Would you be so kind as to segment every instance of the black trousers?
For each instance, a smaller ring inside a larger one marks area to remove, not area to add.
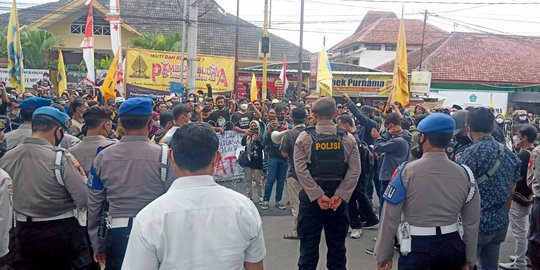
[[[377,217],[373,211],[373,207],[371,202],[366,195],[365,191],[365,187],[366,177],[360,177],[360,178],[351,197],[349,201],[348,208],[350,223],[351,228],[356,229],[362,229],[362,221],[368,224],[377,224],[379,221]]]
[[[411,242],[411,250],[413,251],[406,256],[400,255],[398,266],[398,270],[461,270],[466,263],[466,246],[460,237],[458,232],[448,234],[432,236],[413,236]]]
[[[86,228],[80,226],[78,222],[75,218],[69,218],[60,220],[41,222],[17,222],[17,226],[12,231],[10,239],[11,267],[16,270],[61,270],[90,269],[93,261],[91,255],[90,246],[86,236]]]
[[[298,235],[300,239],[300,257],[298,263],[298,269],[303,270],[316,270],[319,258],[319,247],[322,229],[325,231],[326,244],[328,248],[327,259],[327,269],[332,270],[339,270],[346,269],[346,253],[345,240],[347,235],[349,223],[348,216],[347,204],[344,200],[336,211],[330,210],[321,210],[317,201],[311,202],[303,189],[299,194],[299,202],[300,200],[298,219]],[[319,184],[323,189],[329,198],[333,195],[340,182],[320,182]]]
[[[105,270],[121,270],[122,264],[124,259],[131,230],[132,226],[132,219],[130,219],[128,227],[124,228],[119,228],[109,229],[107,233],[106,240],[106,265]]]
[[[528,251],[528,256],[531,262],[532,270],[540,270],[540,198],[534,198],[534,199],[531,211],[531,220],[529,229],[529,233],[528,240],[529,238]]]

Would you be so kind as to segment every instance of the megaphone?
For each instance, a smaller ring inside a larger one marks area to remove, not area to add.
[[[273,131],[271,134],[271,139],[273,143],[277,144],[281,144],[283,137],[288,131],[289,130],[286,130],[282,131]]]

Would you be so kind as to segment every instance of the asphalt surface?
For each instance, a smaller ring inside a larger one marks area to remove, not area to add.
[[[258,204],[254,194],[254,202],[257,206],[262,218],[264,235],[266,244],[267,254],[264,260],[264,268],[268,270],[282,270],[297,269],[297,263],[299,256],[299,250],[300,242],[297,240],[287,240],[283,239],[283,235],[292,232],[293,219],[289,205],[286,210],[281,210],[275,207],[275,185],[270,202],[270,206],[268,210],[262,210]],[[365,250],[374,246],[374,239],[377,235],[377,230],[363,230],[363,234],[361,238],[357,239],[347,238],[346,242],[347,252],[347,269],[373,270],[377,269],[374,256],[366,253]],[[509,256],[513,254],[515,240],[509,227],[506,240],[502,245],[500,253],[500,262],[509,262]],[[323,232],[320,247],[320,257],[318,266],[318,270],[326,269],[326,248],[324,234]],[[221,183],[222,185],[244,194],[245,190],[245,185],[243,181],[233,182]],[[285,184],[282,203],[287,203],[288,199],[287,189]],[[394,257],[394,265],[392,269],[397,269],[397,263],[399,255],[396,250]],[[374,207],[378,208],[378,201],[376,196],[374,196]]]

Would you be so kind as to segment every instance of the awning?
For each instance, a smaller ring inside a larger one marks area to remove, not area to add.
[[[509,100],[510,102],[521,103],[539,103],[540,101],[540,92],[516,92],[512,93],[509,93]]]

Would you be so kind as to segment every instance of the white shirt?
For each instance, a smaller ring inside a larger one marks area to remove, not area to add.
[[[253,202],[241,194],[216,184],[211,176],[195,176],[176,179],[168,191],[141,210],[135,218],[122,268],[126,270],[209,269],[243,270],[245,262],[255,263],[264,259],[266,253],[261,218]]]

